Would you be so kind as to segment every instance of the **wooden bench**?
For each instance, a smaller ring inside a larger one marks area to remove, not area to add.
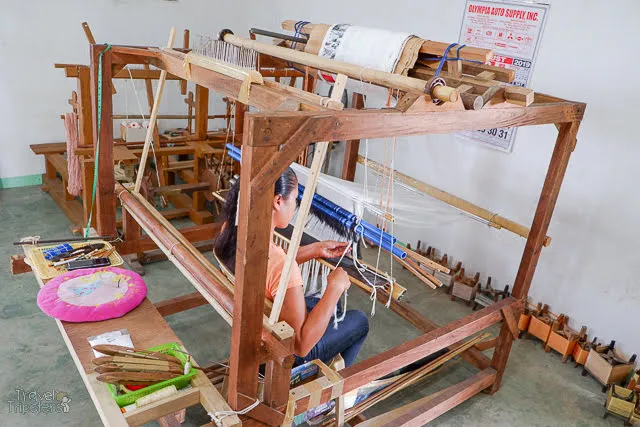
[[[191,388],[179,391],[177,394],[123,414],[104,383],[97,381],[91,360],[95,358],[87,337],[125,328],[129,331],[136,347],[146,348],[171,342],[182,343],[153,304],[146,297],[139,306],[122,317],[98,322],[71,323],[54,319],[100,417],[105,426],[138,426],[157,419],[161,421],[161,425],[175,425],[177,420],[172,414],[199,403],[208,412],[226,411],[231,409],[224,398],[201,370],[196,375],[191,381]],[[224,417],[222,424],[227,427],[240,425],[240,419],[235,415]],[[45,282],[33,271],[40,287],[44,286]],[[31,247],[25,246],[25,253]],[[197,365],[193,359],[192,364]]]

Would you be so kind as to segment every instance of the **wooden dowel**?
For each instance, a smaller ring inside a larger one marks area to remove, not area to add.
[[[498,229],[503,228],[525,238],[529,235],[529,228],[491,212],[465,200],[402,173],[398,171],[394,170],[393,175],[395,180],[448,204],[454,207],[486,221],[491,226]],[[388,173],[384,166],[370,159],[366,159],[362,156],[358,156],[358,163],[364,165],[378,173]],[[548,246],[551,242],[551,237],[547,236],[544,241],[544,246]]]
[[[269,45],[230,34],[224,35],[224,41],[239,47],[243,47],[276,57],[333,73],[343,74],[354,79],[372,83],[386,87],[412,92],[418,92],[432,95],[445,102],[457,100],[457,91],[453,88],[448,89],[444,86],[440,86],[430,94],[429,83],[419,79],[381,71],[323,57],[282,47]]]
[[[397,244],[394,246],[405,252],[409,257],[422,264],[426,265],[431,268],[435,270],[448,274],[451,270],[439,264],[434,261],[429,259],[406,247]]]
[[[427,277],[428,273],[418,270],[422,270],[415,264],[411,261],[406,259],[404,260],[398,257],[394,253],[393,258],[427,285],[433,289],[442,286],[442,282],[430,275],[428,275],[432,277],[430,278]]]
[[[149,151],[152,141],[156,125],[160,102],[167,74],[166,70],[162,70],[158,81],[158,85],[148,128],[147,131],[143,152],[140,161],[136,180],[134,190],[135,193],[139,193],[141,186],[148,158]],[[169,40],[167,46],[171,48],[174,42],[176,31],[173,27],[170,32]]]
[[[190,39],[190,31],[187,29],[185,29],[183,35],[183,48],[185,49],[189,49]],[[180,82],[181,94],[183,95],[187,95],[187,87],[188,81],[184,80]]]

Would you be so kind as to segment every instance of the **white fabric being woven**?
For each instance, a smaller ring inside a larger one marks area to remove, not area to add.
[[[349,24],[337,24],[330,27],[325,36],[318,56],[325,57],[376,70],[393,73],[406,45],[407,41],[413,36],[408,33],[401,33],[378,29],[354,26]],[[387,94],[386,88],[359,81],[355,78],[349,78],[346,87],[346,91],[360,93],[368,97],[367,106],[373,108],[381,108],[386,104]],[[372,98],[379,98],[385,100],[378,103],[373,103]],[[322,72],[318,74],[321,79],[325,78],[324,74],[330,74]]]
[[[324,174],[319,174],[316,193],[358,216],[370,221],[374,220],[375,216],[385,214],[388,188],[386,181],[384,188],[373,178],[366,188],[362,183],[355,183]],[[436,199],[396,182],[394,186],[394,197],[389,203],[387,217],[393,211],[394,223],[413,228],[432,227],[450,223],[459,220],[463,214],[454,208]],[[294,162],[291,166],[298,177],[300,184],[306,186],[309,169]],[[306,227],[307,230],[315,228],[312,224],[318,220],[311,217]],[[380,200],[385,201],[380,209]],[[327,240],[331,236],[321,236]],[[388,181],[388,177],[384,178]]]
[[[412,35],[408,33],[393,32],[385,30],[354,26],[349,24],[337,24],[330,27],[326,34],[321,49],[317,55],[373,69],[393,73],[407,41]]]

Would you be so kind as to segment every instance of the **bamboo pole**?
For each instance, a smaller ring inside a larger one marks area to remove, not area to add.
[[[329,142],[318,142],[316,146],[312,163],[310,168],[306,185],[306,190],[303,195],[298,211],[291,240],[281,275],[280,280],[269,318],[269,322],[272,326],[279,321],[280,314],[290,276],[303,233],[305,224],[316,188],[321,169],[324,162],[329,145]],[[347,80],[347,76],[343,74],[338,74],[331,97],[332,100],[338,101],[342,98]]]
[[[444,102],[456,102],[458,98],[458,90],[447,86],[437,86],[430,89],[430,83],[423,80],[396,74],[381,71],[323,57],[283,47],[270,45],[237,36],[227,32],[223,36],[224,41],[236,46],[254,50],[261,53],[333,73],[342,74],[357,80],[368,82],[390,88],[411,92],[425,93]]]
[[[153,138],[154,132],[156,125],[160,102],[167,75],[166,71],[162,70],[158,81],[158,85],[147,132],[142,155],[140,159],[139,167],[134,189],[134,193],[139,193],[144,175],[144,171],[147,163],[149,151]],[[168,47],[171,48],[174,42],[176,32],[175,28],[172,28],[169,36]]]
[[[525,238],[529,235],[530,229],[522,225],[489,211],[463,199],[446,192],[395,170],[393,173],[394,179],[454,207],[486,221],[491,226],[497,229],[503,228]],[[384,166],[370,159],[366,159],[362,156],[358,156],[358,163],[362,164],[378,173],[387,173]],[[546,236],[544,243],[545,247],[550,245],[552,237]]]

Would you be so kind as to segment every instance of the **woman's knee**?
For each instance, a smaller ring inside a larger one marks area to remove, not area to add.
[[[357,331],[364,336],[368,335],[369,327],[369,320],[367,315],[363,311],[359,310],[348,310],[345,316],[349,318],[349,323],[352,325],[353,329]]]

